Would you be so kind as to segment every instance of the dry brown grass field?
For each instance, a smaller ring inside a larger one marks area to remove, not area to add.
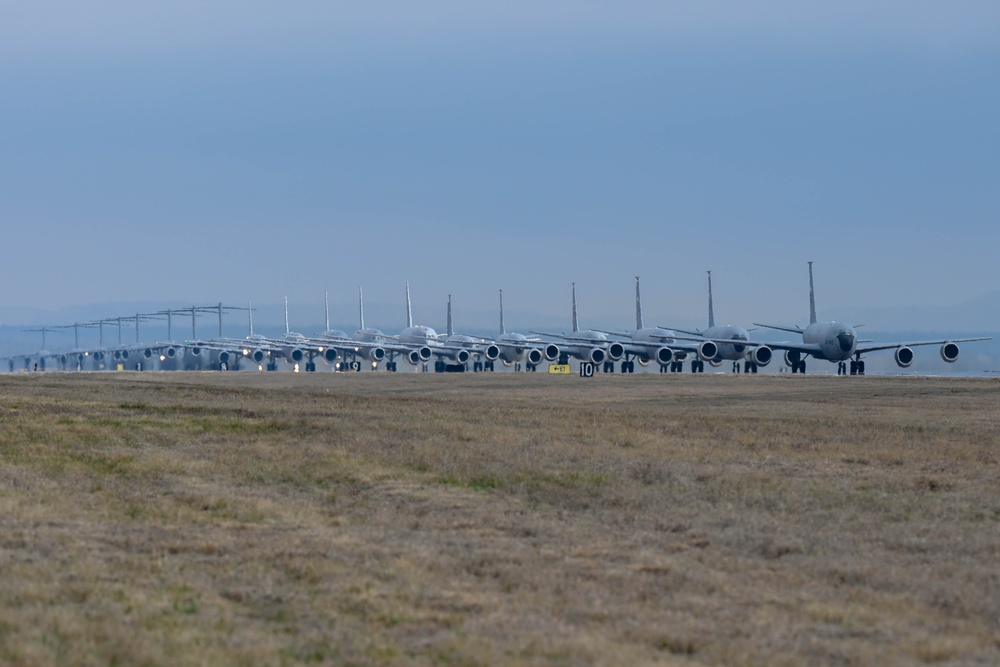
[[[553,377],[541,373],[487,375],[224,373],[41,374],[0,376],[0,664],[7,665],[588,665],[932,665],[1000,664],[1000,381],[991,379],[688,375]]]

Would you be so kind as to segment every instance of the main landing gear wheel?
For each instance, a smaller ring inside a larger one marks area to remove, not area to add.
[[[758,364],[748,361],[744,365],[744,373],[758,373]]]
[[[615,364],[613,361],[605,361],[603,364],[603,373],[613,373]]]
[[[793,363],[791,372],[794,374],[797,373],[806,374],[806,364],[805,360],[801,360]]]

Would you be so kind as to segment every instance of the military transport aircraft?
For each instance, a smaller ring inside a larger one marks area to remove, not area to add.
[[[707,359],[709,364],[717,367],[725,360],[733,361],[733,372],[740,372],[740,362],[744,362],[744,371],[756,373],[759,367],[768,366],[773,356],[772,350],[767,344],[759,343],[750,344],[749,332],[743,327],[736,325],[716,325],[714,314],[711,274],[708,270],[708,328],[704,330],[688,331],[674,328],[674,331],[710,341],[717,345],[717,354]]]
[[[614,372],[614,362],[622,359],[625,353],[625,349],[621,342],[611,340],[605,332],[596,330],[580,331],[578,321],[575,281],[572,285],[572,334],[539,332],[534,331],[530,333],[538,335],[565,341],[566,345],[560,346],[559,363],[565,365],[570,357],[595,364],[603,364],[603,372]]]
[[[875,343],[858,340],[855,326],[840,322],[817,322],[813,281],[812,261],[808,262],[810,306],[810,323],[804,330],[800,327],[787,327],[755,323],[757,326],[799,334],[803,337],[801,343],[790,342],[766,343],[771,348],[784,351],[784,360],[793,373],[806,373],[805,357],[811,356],[817,359],[838,363],[838,374],[842,375],[848,372],[846,361],[850,360],[850,375],[863,375],[866,367],[860,355],[881,350],[895,350],[894,357],[898,366],[905,368],[912,364],[914,357],[912,347],[930,345],[940,345],[940,356],[945,362],[954,363],[959,357],[958,343],[989,340],[989,337],[970,338],[946,340],[890,343]]]
[[[710,341],[693,342],[689,340],[678,339],[674,331],[661,327],[645,327],[643,323],[640,290],[640,279],[636,275],[636,330],[631,332],[613,331],[604,331],[610,335],[614,335],[625,339],[625,359],[622,363],[622,372],[634,372],[634,362],[638,361],[642,367],[655,360],[659,365],[661,372],[679,372],[683,370],[683,362],[689,353],[696,354],[691,363],[691,372],[704,372],[704,361],[711,361],[716,358],[718,351],[717,343]]]

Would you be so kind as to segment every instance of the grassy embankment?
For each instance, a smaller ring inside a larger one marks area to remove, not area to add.
[[[227,374],[51,374],[0,376],[0,664],[590,664],[997,664],[1000,658],[1000,381],[963,379],[680,376],[549,377],[541,374],[490,376]]]

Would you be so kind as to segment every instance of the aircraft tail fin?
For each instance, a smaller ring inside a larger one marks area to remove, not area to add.
[[[328,294],[328,290],[325,290],[325,331],[329,331],[330,329],[329,311]]]
[[[711,271],[708,271],[708,325],[710,329],[715,326],[713,301],[711,277]]]
[[[575,332],[579,331],[578,321],[577,304],[576,296],[575,281],[572,285],[572,331]]]
[[[810,261],[808,263],[810,298],[810,324],[813,324],[817,322],[814,291],[812,266],[814,262]]]
[[[284,315],[285,333],[287,336],[290,332],[288,314],[288,304],[287,295],[284,298]]]
[[[408,328],[413,326],[411,305],[409,285],[407,280],[406,285],[406,315],[407,323],[406,325]]]
[[[362,331],[365,327],[364,317],[363,300],[363,291],[361,287],[359,287],[359,327]]]
[[[454,335],[451,295],[449,293],[448,297],[447,312],[447,322],[446,327],[447,335],[450,336]]]
[[[248,317],[249,337],[254,337],[253,324],[253,319],[252,312],[253,314],[252,301],[248,299]]]
[[[500,306],[500,334],[506,334],[504,321],[503,306],[502,289],[499,290]]]
[[[636,300],[636,329],[639,330],[644,328],[642,315],[640,295],[640,280],[639,276],[636,276],[635,298]]]

